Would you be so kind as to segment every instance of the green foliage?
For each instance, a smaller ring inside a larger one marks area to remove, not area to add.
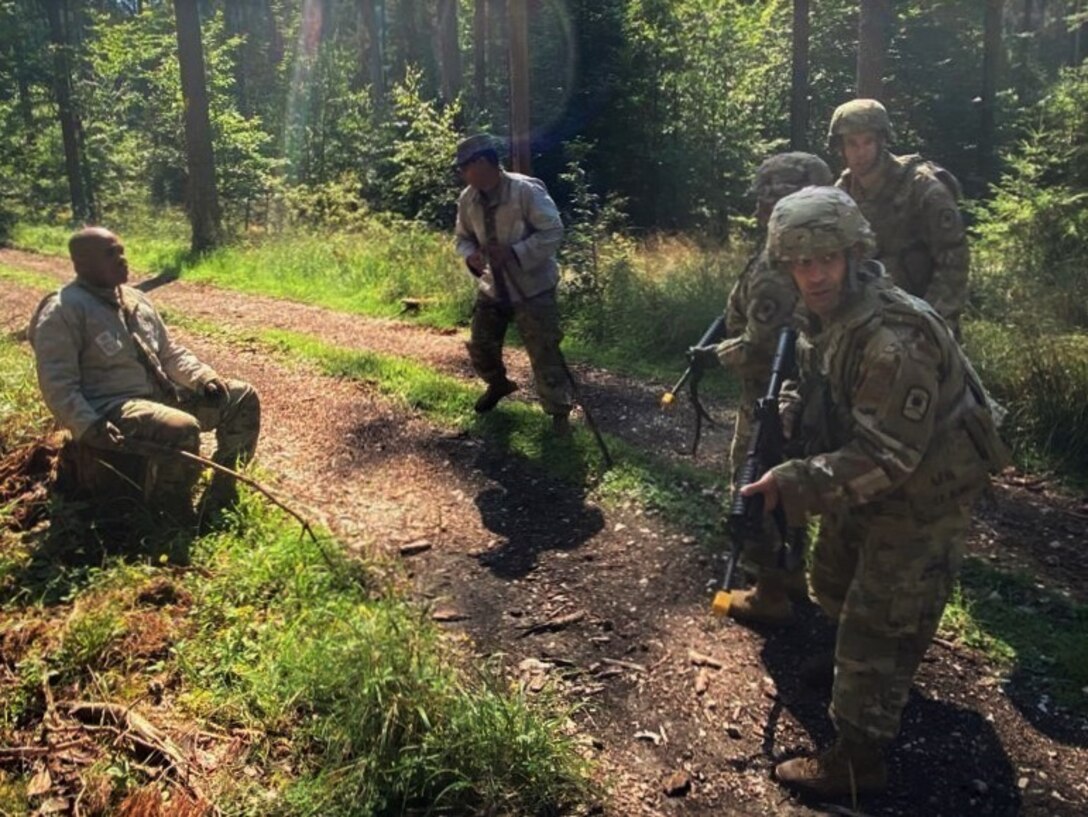
[[[93,168],[97,192],[107,220],[126,213],[134,201],[159,205],[183,203],[187,175],[182,102],[172,4],[154,4],[143,14],[117,21],[105,13],[95,16],[86,48],[84,72],[78,89],[81,98],[88,160]],[[265,192],[274,166],[266,154],[271,139],[257,118],[241,116],[232,98],[232,63],[240,40],[226,36],[221,15],[203,21],[204,53],[219,193],[228,217],[240,222],[246,207]]]
[[[403,83],[394,86],[392,95],[394,111],[398,127],[391,158],[393,170],[391,184],[398,211],[410,218],[419,219],[440,227],[452,227],[457,193],[453,164],[457,144],[461,137],[456,126],[460,111],[460,103],[456,101],[442,108],[421,94],[421,72],[410,69]]]
[[[1017,313],[1050,326],[1088,328],[1088,305],[1084,298],[1068,296],[1088,290],[1088,64],[1063,72],[1060,82],[1028,115],[1025,135],[1006,158],[1008,167],[991,200],[980,207],[981,257],[990,263],[979,289],[990,313],[1015,320]],[[1035,308],[1024,314],[1022,304],[1031,303]]]
[[[994,396],[1009,412],[1002,429],[1003,436],[1016,446],[1021,461],[1035,465],[1051,465],[1080,476],[1088,475],[1088,341],[1083,334],[1050,336],[989,322],[977,321],[965,324],[965,345],[983,380]]]

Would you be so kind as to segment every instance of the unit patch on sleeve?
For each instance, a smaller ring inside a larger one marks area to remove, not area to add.
[[[755,319],[761,323],[766,323],[778,312],[778,303],[775,299],[769,298],[761,298],[757,304],[754,314]]]
[[[920,422],[926,415],[930,402],[930,395],[927,390],[918,386],[909,388],[902,409],[902,415],[911,421]]]

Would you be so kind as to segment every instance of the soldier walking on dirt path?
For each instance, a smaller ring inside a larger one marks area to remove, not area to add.
[[[816,601],[838,625],[830,714],[839,734],[834,745],[816,757],[795,759],[779,764],[774,773],[782,784],[816,796],[833,797],[886,788],[885,747],[896,737],[914,674],[935,633],[961,563],[972,501],[986,485],[989,475],[1007,464],[1007,452],[996,433],[995,408],[946,324],[929,305],[892,285],[877,262],[861,260],[874,249],[874,235],[854,201],[841,189],[808,188],[778,201],[769,223],[768,250],[770,261],[791,275],[802,298],[802,333],[798,342],[800,433],[807,456],[778,465],[742,491],[743,495],[763,494],[767,512],[782,504],[790,527],[804,525],[809,515],[821,515],[821,529],[814,549],[811,582]]]
[[[77,444],[106,452],[124,451],[126,440],[151,442],[199,454],[200,431],[216,430],[215,462],[231,468],[253,456],[260,429],[260,402],[254,389],[244,382],[225,379],[174,340],[148,298],[137,289],[127,286],[128,268],[123,245],[115,234],[100,227],[81,229],[70,238],[69,249],[77,278],[40,302],[30,322],[28,335],[35,354],[38,380],[45,402],[60,426],[68,430]],[[142,487],[146,502],[186,523],[192,516],[192,493],[200,467],[178,457],[148,457]],[[236,501],[236,486],[231,478],[215,472],[206,496],[206,509],[216,510]]]
[[[855,99],[836,108],[828,132],[829,150],[843,160],[845,168],[836,184],[854,199],[877,237],[875,259],[881,262],[896,286],[930,303],[959,337],[959,321],[967,299],[969,256],[964,225],[957,202],[962,193],[959,183],[949,171],[917,155],[895,156],[887,147],[895,138],[886,108],[873,99]]]
[[[741,396],[730,453],[731,479],[735,485],[749,443],[754,405],[766,392],[779,329],[793,321],[798,294],[790,276],[769,263],[764,246],[748,262],[730,293],[725,313],[728,338],[716,345],[691,348],[689,355],[716,361],[737,373],[741,383]],[[773,526],[767,525],[762,540],[746,543],[741,562],[746,571],[755,576],[755,585],[747,590],[734,592],[728,614],[736,619],[753,623],[778,624],[790,621],[793,616],[791,597],[807,598],[804,564],[785,570],[779,566],[780,538]],[[811,185],[829,186],[833,179],[831,171],[823,160],[811,154],[800,152],[787,152],[770,157],[757,168],[750,191],[757,201],[756,217],[760,227],[765,229],[774,205],[783,197]]]
[[[478,134],[461,141],[456,152],[456,166],[466,185],[458,198],[455,234],[457,249],[478,284],[468,348],[474,371],[488,384],[474,408],[480,414],[492,410],[501,399],[518,388],[507,376],[503,358],[504,337],[511,321],[516,324],[532,365],[536,388],[546,413],[552,416],[553,429],[559,436],[568,436],[572,396],[559,345],[562,338],[556,296],[559,273],[555,256],[564,233],[557,207],[540,180],[504,170],[499,163],[497,143],[490,135]]]

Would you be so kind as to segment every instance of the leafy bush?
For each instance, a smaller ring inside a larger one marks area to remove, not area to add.
[[[1064,335],[1049,337],[1037,334],[1030,335],[1014,327],[983,321],[965,324],[965,345],[988,389],[1009,412],[1002,429],[1003,436],[1014,445],[1019,459],[1030,465],[1051,465],[1082,476],[1088,475],[1088,339],[1082,335]]]

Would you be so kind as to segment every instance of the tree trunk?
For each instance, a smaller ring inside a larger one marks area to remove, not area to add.
[[[217,245],[221,237],[220,213],[217,192],[199,14],[196,0],[173,0],[177,29],[178,54],[184,109],[184,118],[188,171],[187,201],[192,231],[192,250],[200,253]]]
[[[891,0],[861,0],[860,7],[858,34],[859,39],[857,65],[857,93],[859,98],[881,99],[883,95],[883,82],[887,54],[891,31],[892,15]]]
[[[488,0],[475,0],[473,20],[473,67],[474,103],[479,108],[486,107],[488,50]]]
[[[53,54],[53,84],[65,156],[65,167],[69,188],[73,219],[91,222],[94,217],[94,207],[85,181],[83,152],[80,137],[81,129],[72,99],[71,71],[68,40],[63,18],[62,0],[43,0],[48,20]]]
[[[793,0],[792,56],[791,98],[790,113],[790,141],[791,149],[797,151],[806,150],[808,146],[809,106],[809,0]]]
[[[383,21],[379,6],[380,0],[359,0],[358,4],[362,28],[366,35],[365,58],[367,68],[366,72],[372,100],[376,103],[384,97],[385,90],[384,59],[383,49],[384,41]]]
[[[528,17],[527,0],[508,0],[509,32],[510,138],[510,153],[513,170],[518,173],[531,174],[530,89],[528,44]]]
[[[997,84],[1001,61],[1002,37],[1002,20],[1004,0],[986,0],[983,27],[984,33],[980,122],[980,129],[978,141],[978,169],[982,178],[987,181],[992,181],[996,175],[995,134],[995,115]]]
[[[437,24],[440,47],[440,62],[441,94],[444,101],[451,102],[461,91],[461,62],[458,37],[458,10],[459,0],[438,0],[437,11]]]

